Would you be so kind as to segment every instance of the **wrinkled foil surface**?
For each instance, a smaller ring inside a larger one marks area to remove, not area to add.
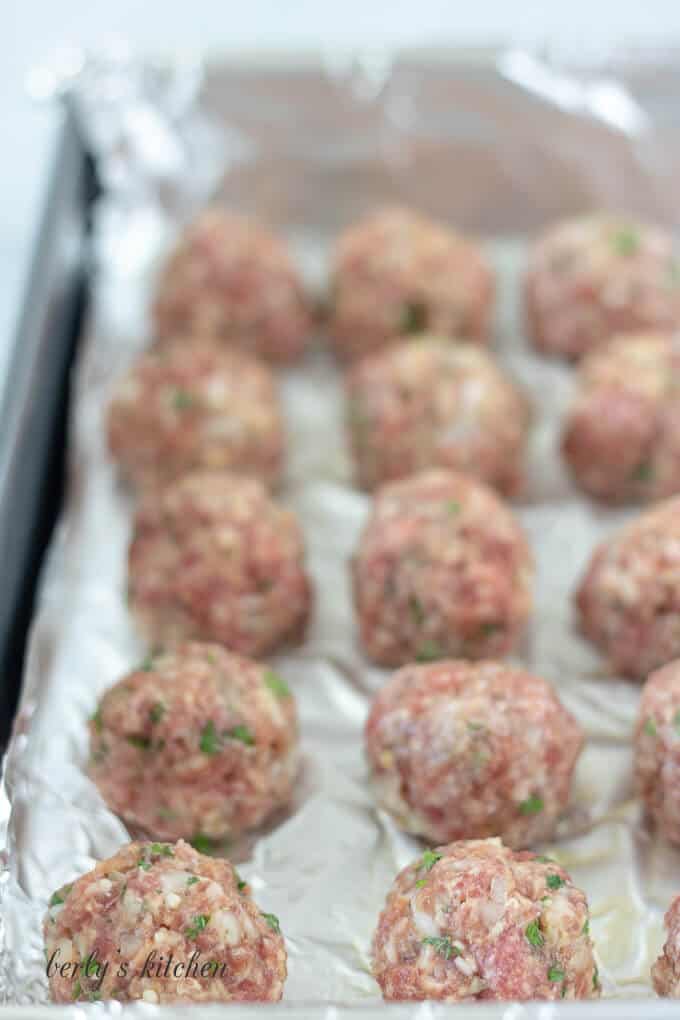
[[[103,691],[145,655],[125,604],[126,554],[134,505],[106,451],[102,418],[114,382],[149,339],[149,301],[160,262],[186,218],[211,195],[268,221],[288,238],[313,290],[322,294],[329,243],[339,227],[385,201],[405,201],[481,235],[499,276],[493,351],[527,391],[534,408],[527,491],[517,509],[536,557],[535,612],[518,661],[550,680],[585,728],[588,742],[577,769],[572,802],[553,843],[535,849],[554,855],[588,895],[604,997],[602,1003],[449,1007],[431,1004],[389,1007],[394,1017],[626,1017],[671,1015],[668,1004],[650,1001],[649,969],[663,942],[662,914],[680,885],[677,854],[649,833],[631,787],[631,736],[640,687],[606,676],[598,656],[576,633],[570,597],[596,543],[633,512],[597,510],[574,490],[558,457],[559,426],[573,387],[573,369],[533,356],[524,334],[519,303],[519,278],[529,235],[552,218],[599,206],[633,211],[675,226],[680,213],[672,183],[678,159],[662,95],[651,95],[649,76],[568,75],[517,51],[481,56],[355,54],[319,60],[214,65],[203,78],[195,64],[141,65],[120,51],[82,63],[61,89],[75,106],[84,133],[97,158],[105,193],[95,209],[92,306],[75,372],[68,495],[42,577],[18,719],[5,763],[2,808],[7,833],[1,880],[0,1002],[38,1008],[6,1012],[36,1017],[48,995],[40,924],[51,892],[113,853],[129,836],[84,774],[89,746],[86,723]],[[371,696],[387,675],[366,663],[357,646],[347,569],[369,502],[353,486],[343,431],[341,374],[320,339],[301,364],[279,375],[288,429],[288,469],[282,499],[300,514],[317,602],[305,645],[271,660],[296,693],[301,721],[303,764],[296,800],[282,823],[231,849],[261,908],[279,915],[290,959],[283,1005],[261,1008],[259,1016],[283,1012],[309,1018],[385,1015],[369,963],[370,938],[394,874],[423,850],[371,801],[361,732]],[[110,1003],[87,1007],[100,1015],[147,1016],[158,1008]],[[81,1004],[53,1012],[82,1017]],[[181,1010],[162,1006],[162,1016],[181,1016]]]

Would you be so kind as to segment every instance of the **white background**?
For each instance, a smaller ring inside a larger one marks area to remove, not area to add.
[[[53,110],[36,108],[25,95],[25,79],[28,68],[47,61],[57,48],[66,44],[93,47],[109,38],[125,38],[141,49],[165,52],[179,49],[220,51],[254,49],[435,44],[480,44],[509,43],[556,46],[577,54],[609,52],[622,46],[665,47],[680,41],[680,0],[573,0],[534,2],[527,0],[415,0],[411,2],[356,0],[335,3],[304,0],[145,0],[0,0],[0,127],[2,134],[0,213],[0,381],[3,376],[7,351],[15,323],[47,176],[56,120]]]

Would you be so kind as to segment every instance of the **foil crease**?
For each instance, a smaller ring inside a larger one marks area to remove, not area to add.
[[[604,676],[598,657],[575,633],[570,596],[596,542],[632,513],[596,509],[573,489],[557,454],[559,427],[573,387],[573,370],[530,354],[519,310],[519,281],[527,237],[545,221],[592,207],[622,208],[677,226],[679,211],[671,183],[677,159],[662,98],[650,92],[649,78],[580,71],[572,75],[515,50],[494,55],[357,53],[328,55],[326,60],[243,61],[200,69],[193,63],[154,67],[118,50],[96,60],[70,58],[67,76],[48,79],[75,106],[105,189],[95,211],[92,309],[77,363],[70,435],[68,495],[42,576],[18,717],[5,761],[0,816],[7,829],[0,878],[1,915],[0,997],[9,1015],[38,1016],[47,997],[41,922],[50,893],[114,852],[129,836],[85,775],[88,720],[101,693],[144,655],[124,601],[126,556],[133,506],[106,451],[102,420],[113,383],[149,339],[148,305],[159,263],[185,219],[211,195],[270,222],[287,236],[312,288],[323,290],[329,242],[339,227],[386,200],[406,201],[481,235],[497,271],[499,287],[493,350],[526,390],[534,407],[527,493],[517,509],[536,556],[535,613],[518,661],[552,681],[586,730],[587,745],[579,763],[572,802],[554,842],[539,849],[554,855],[588,894],[605,1001],[597,1004],[479,1004],[474,1017],[666,1016],[667,1004],[650,1002],[649,969],[662,944],[662,913],[675,892],[677,855],[648,832],[631,787],[631,738],[640,687]],[[317,603],[305,645],[272,660],[297,695],[305,763],[296,800],[284,822],[232,850],[260,905],[280,916],[289,954],[289,976],[282,1005],[258,1010],[312,1018],[371,1017],[384,1010],[369,968],[371,934],[393,875],[423,849],[373,804],[363,755],[362,728],[371,696],[387,675],[365,662],[358,648],[346,569],[369,503],[353,486],[342,428],[342,376],[321,341],[298,366],[280,374],[290,450],[282,498],[300,514]],[[436,1019],[450,1013],[446,1006],[426,1003],[390,1007],[393,1016]],[[157,1008],[110,1003],[93,1006],[100,1015],[146,1016]],[[83,1016],[76,1005],[53,1010],[54,1015]],[[180,1016],[180,1008],[162,1007],[163,1016]],[[669,95],[678,83],[663,78]]]

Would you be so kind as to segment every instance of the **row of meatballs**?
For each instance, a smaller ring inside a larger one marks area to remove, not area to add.
[[[258,907],[247,884],[227,860],[205,856],[183,841],[176,843],[129,843],[112,857],[52,895],[44,921],[46,961],[52,998],[58,1002],[108,1000],[160,1003],[279,1001],[288,975],[286,946],[278,917]],[[586,897],[556,860],[526,851],[514,852],[497,839],[459,841],[426,851],[396,875],[372,939],[372,972],[386,1000],[442,1000],[447,1001],[593,999],[601,994]],[[667,911],[668,939],[651,972],[658,994],[680,996],[680,896]]]
[[[355,362],[346,375],[348,429],[359,483],[368,489],[434,465],[470,473],[510,497],[521,490],[530,408],[526,397],[478,343],[487,335],[493,296],[492,272],[472,243],[408,210],[386,210],[353,227],[338,241],[332,261],[329,329],[342,358]],[[314,321],[286,250],[260,226],[213,209],[190,226],[161,275],[153,320],[158,340],[118,388],[109,417],[109,443],[130,478],[141,485],[166,480],[194,467],[216,467],[245,472],[272,486],[279,480],[283,461],[283,429],[274,380],[261,358],[280,363],[300,353]],[[614,502],[664,498],[680,490],[680,423],[676,397],[680,379],[680,351],[672,333],[680,322],[680,266],[669,240],[655,229],[600,214],[554,227],[534,245],[525,279],[525,302],[532,335],[539,349],[587,355],[580,371],[577,395],[563,431],[562,451],[577,483],[594,498]]]
[[[90,773],[107,803],[132,830],[161,839],[185,838],[206,845],[239,836],[268,820],[291,801],[299,766],[298,724],[293,694],[282,677],[257,661],[239,656],[216,644],[189,642],[160,654],[120,680],[104,694],[90,722]],[[573,771],[585,740],[580,727],[545,680],[496,661],[444,660],[438,663],[405,665],[375,695],[365,729],[365,747],[377,801],[390,812],[404,831],[437,842],[498,836],[513,848],[532,847],[550,838],[569,800]],[[680,846],[680,659],[652,673],[644,688],[634,740],[636,780],[646,806],[668,840]]]
[[[399,336],[426,332],[483,345],[490,337],[495,287],[493,272],[479,246],[448,228],[408,208],[383,208],[346,230],[333,247],[326,315],[333,347],[343,361],[352,361],[389,345]],[[524,280],[524,303],[529,334],[539,352],[578,359],[618,333],[673,332],[680,324],[680,265],[671,235],[657,227],[620,216],[597,212],[552,226],[531,248]],[[316,318],[300,277],[284,245],[261,226],[214,207],[189,226],[163,270],[153,310],[155,331],[160,340],[182,335],[209,336],[278,364],[293,362],[307,347]]]
[[[373,662],[386,666],[447,658],[482,659],[504,657],[518,646],[531,613],[533,563],[526,537],[511,511],[492,490],[464,475],[433,469],[378,489],[351,565],[358,627],[362,648]],[[302,637],[312,606],[312,587],[306,571],[302,531],[294,514],[276,502],[259,482],[222,472],[191,472],[178,480],[144,492],[136,514],[129,552],[128,601],[151,648],[164,648],[186,639],[216,641],[238,653],[260,657]],[[654,669],[680,656],[680,496],[653,505],[596,547],[575,597],[582,632],[604,653],[611,672],[642,680]]]

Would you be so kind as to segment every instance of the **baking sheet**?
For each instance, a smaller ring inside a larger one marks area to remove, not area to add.
[[[507,54],[489,68],[431,65],[430,73],[354,64],[314,70],[238,71],[251,85],[237,94],[227,84],[230,72],[218,68],[206,80],[200,117],[187,97],[172,107],[147,94],[144,75],[112,104],[110,84],[122,70],[108,66],[80,96],[83,126],[92,128],[98,86],[107,97],[111,130],[93,133],[108,191],[96,215],[94,302],[76,374],[69,495],[43,578],[19,715],[4,774],[4,810],[11,804],[2,877],[2,940],[0,1002],[24,1004],[48,1001],[40,923],[50,893],[116,850],[129,837],[85,775],[87,722],[101,693],[144,655],[125,606],[125,559],[133,505],[104,449],[103,412],[113,383],[148,338],[148,302],[158,264],[182,220],[222,175],[222,199],[265,215],[285,232],[313,288],[322,288],[329,240],[337,226],[387,197],[408,200],[482,231],[500,283],[493,350],[529,393],[534,409],[527,493],[517,509],[536,557],[535,612],[519,661],[551,681],[585,728],[588,743],[577,768],[573,800],[555,842],[539,849],[557,857],[587,894],[605,998],[650,997],[649,969],[662,944],[662,914],[677,888],[677,854],[648,833],[632,794],[630,738],[640,687],[604,676],[597,655],[575,634],[570,596],[596,542],[632,512],[596,510],[573,491],[557,453],[559,423],[573,386],[571,369],[533,356],[522,333],[518,281],[527,237],[538,216],[572,212],[591,203],[609,204],[609,183],[616,183],[628,206],[657,214],[671,201],[658,174],[660,154],[644,112],[623,92],[637,116],[616,127],[585,105],[567,110],[509,82]],[[400,833],[371,800],[360,736],[370,697],[387,675],[364,661],[357,646],[346,568],[369,504],[354,488],[343,435],[341,375],[320,340],[302,364],[280,375],[289,441],[288,471],[282,498],[300,514],[318,599],[305,646],[272,660],[297,695],[305,763],[293,811],[279,827],[232,849],[259,905],[280,917],[290,960],[284,1002],[317,1015],[333,1004],[368,1014],[381,1001],[368,967],[371,934],[393,876],[423,848]],[[144,105],[143,131],[156,130],[163,162],[133,144],[136,129],[121,112]],[[561,172],[534,194],[537,169],[530,160],[540,143]],[[572,139],[541,137],[541,122],[552,107],[554,125],[568,123]],[[502,1005],[481,1008],[474,1015],[504,1016]],[[289,103],[301,96],[294,132]],[[568,1004],[558,1004],[549,1015],[571,1015]],[[310,75],[325,83],[312,99]],[[304,129],[314,107],[318,132]],[[514,1016],[544,1015],[523,1007]],[[498,131],[510,108],[515,119]],[[200,180],[188,172],[202,161]],[[488,236],[510,228],[514,236]],[[336,147],[324,145],[330,130]]]

